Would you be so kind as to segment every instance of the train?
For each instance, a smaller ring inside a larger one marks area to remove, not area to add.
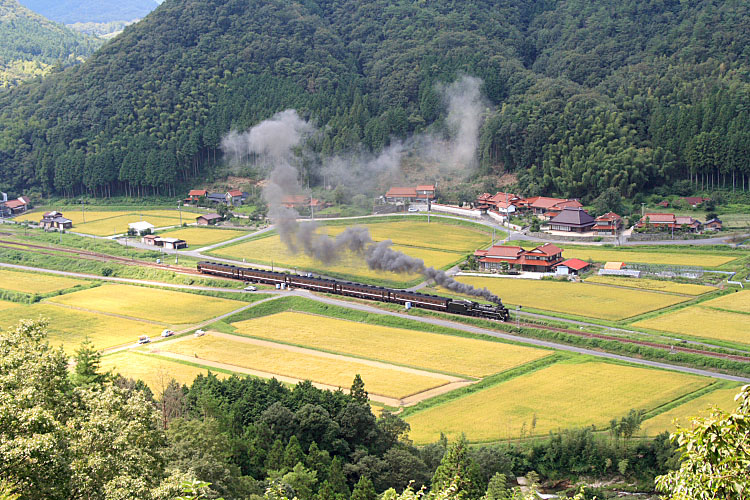
[[[287,288],[301,288],[314,291],[404,305],[406,307],[415,307],[462,315],[507,322],[510,316],[508,310],[501,303],[493,305],[481,304],[468,300],[462,300],[415,292],[388,288],[365,284],[318,277],[311,275],[291,274],[205,261],[197,263],[197,270],[201,273],[250,282],[262,283]]]

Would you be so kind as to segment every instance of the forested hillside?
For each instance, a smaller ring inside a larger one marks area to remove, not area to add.
[[[52,22],[22,6],[15,0],[0,0],[0,87],[14,86],[25,80],[50,72],[55,64],[62,67],[78,63],[91,54],[100,45],[99,41],[75,32]]]
[[[317,123],[322,133],[313,146],[318,153],[331,154],[362,146],[375,152],[393,140],[441,123],[445,111],[434,85],[453,81],[460,73],[480,77],[490,105],[481,131],[478,174],[515,172],[526,195],[545,193],[590,198],[612,185],[626,196],[665,184],[686,191],[724,184],[745,190],[750,170],[750,5],[745,1],[609,0],[511,0],[506,2],[435,0],[430,2],[329,0],[168,0],[141,22],[131,26],[82,65],[42,81],[23,86],[0,98],[0,155],[3,165],[0,186],[12,191],[34,184],[46,193],[102,195],[167,191],[174,181],[198,175],[220,158],[220,138],[232,128],[242,130],[288,107]]]
[[[155,0],[22,0],[21,3],[28,8],[54,21],[65,24],[93,22],[98,23],[105,23],[115,21],[130,21],[143,18],[160,3]]]

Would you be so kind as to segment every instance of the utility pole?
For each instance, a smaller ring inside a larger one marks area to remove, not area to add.
[[[83,223],[85,224],[86,221],[85,220],[84,200],[81,200],[82,214]]]
[[[178,208],[180,219],[180,226],[182,226],[181,208],[181,206],[182,206],[180,201],[178,201]]]

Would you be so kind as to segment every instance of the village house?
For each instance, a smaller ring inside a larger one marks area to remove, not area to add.
[[[206,197],[208,195],[208,191],[204,189],[195,189],[189,191],[188,196],[184,201],[187,203],[197,203],[202,197]]]
[[[550,272],[562,261],[562,250],[554,245],[548,243],[527,251],[517,246],[494,245],[487,250],[477,250],[474,254],[479,263],[480,270],[487,271],[494,271],[503,269],[505,261],[510,269],[517,269],[525,271]]]
[[[697,207],[705,202],[711,201],[710,200],[710,198],[700,197],[684,197],[683,200],[689,205],[693,208],[697,208]]]
[[[586,271],[590,268],[590,263],[576,258],[571,258],[573,259],[568,259],[560,263],[556,268],[556,274],[567,275],[571,274],[574,275],[578,275]]]
[[[702,223],[698,220],[690,216],[675,216],[675,229],[677,229],[691,232],[695,232],[699,231],[702,227]]]
[[[227,204],[233,206],[239,206],[243,204],[247,199],[249,197],[249,193],[235,189],[227,192],[225,198]]]
[[[64,217],[62,213],[57,211],[51,211],[43,214],[43,217],[40,222],[40,226],[46,230],[58,230],[58,231],[72,228],[73,224],[71,220]]]
[[[166,249],[171,249],[175,250],[189,247],[186,241],[181,239],[175,238],[157,236],[152,234],[144,235],[141,241],[145,244],[151,246],[162,247]]]
[[[526,208],[532,211],[533,214],[547,219],[551,218],[561,213],[564,208],[579,208],[583,206],[578,200],[563,199],[538,196],[519,201],[519,208]]]
[[[599,235],[614,235],[622,229],[623,224],[622,217],[613,212],[609,212],[596,218],[595,223],[592,230]]]
[[[723,225],[722,221],[718,218],[713,218],[709,220],[704,224],[704,226],[705,230],[714,231],[722,230],[723,229]]]
[[[550,230],[558,231],[575,232],[580,233],[590,231],[595,224],[595,219],[590,215],[581,207],[565,207],[560,213],[552,218],[549,223]]]
[[[417,195],[416,188],[406,187],[391,187],[385,195],[385,200],[387,203],[398,204],[403,204],[412,202],[417,199]]]
[[[303,195],[286,195],[282,197],[282,205],[287,208],[292,208],[296,209],[305,208],[320,209],[325,206],[321,200]]]
[[[502,215],[508,215],[513,213],[516,211],[516,207],[515,203],[519,201],[519,197],[513,194],[504,192],[498,192],[494,195],[490,195],[489,193],[484,193],[477,198],[475,205],[481,210],[493,210],[500,213]]]
[[[220,204],[218,203],[226,203],[226,194],[224,193],[210,193],[206,195],[206,199],[208,202]]]
[[[9,200],[4,202],[5,209],[11,214],[9,215],[14,215],[26,212],[31,206],[31,200],[25,196],[21,196],[14,200]]]
[[[649,227],[656,229],[679,230],[694,232],[698,231],[702,228],[702,223],[690,216],[676,216],[670,213],[646,213],[635,226],[638,229]]]
[[[416,188],[416,198],[419,200],[431,201],[436,198],[435,194],[436,190],[434,185],[418,185]]]
[[[196,221],[198,225],[214,225],[221,221],[222,219],[221,215],[214,213],[210,213],[196,217]]]

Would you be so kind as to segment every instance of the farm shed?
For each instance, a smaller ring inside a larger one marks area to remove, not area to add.
[[[157,240],[157,246],[162,246],[167,249],[178,249],[187,248],[188,246],[187,242],[184,240],[176,238],[163,237],[159,237]]]
[[[590,265],[589,263],[580,259],[575,258],[571,258],[564,261],[557,265],[556,270],[558,274],[572,274],[576,275],[589,269]]]
[[[197,224],[200,225],[214,225],[223,219],[219,214],[215,213],[209,213],[211,214],[202,215],[196,218]]]
[[[155,226],[145,221],[139,221],[141,222],[128,223],[129,231],[133,231],[135,233],[140,236],[146,235],[152,233]]]
[[[597,275],[604,276],[619,276],[626,277],[641,278],[642,272],[638,270],[620,269],[600,269]]]

